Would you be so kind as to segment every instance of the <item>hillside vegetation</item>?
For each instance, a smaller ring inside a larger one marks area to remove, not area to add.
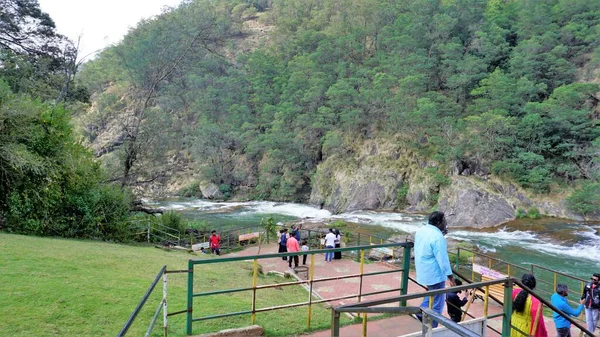
[[[169,180],[174,164],[200,173],[196,179],[213,182],[225,193],[248,191],[255,198],[305,202],[311,190],[311,178],[320,162],[333,157],[347,157],[358,142],[378,137],[395,139],[435,165],[430,175],[448,176],[451,172],[484,176],[492,173],[513,181],[535,193],[544,193],[596,182],[599,167],[597,162],[600,139],[597,74],[600,13],[599,0],[508,0],[386,0],[226,1],[190,1],[152,20],[141,22],[118,44],[84,67],[79,80],[92,90],[94,106],[85,119],[86,137],[91,142],[112,130],[114,138],[95,145],[116,179],[132,185]],[[261,22],[273,29],[258,48],[236,48],[240,36],[248,34],[243,23],[259,11]],[[111,118],[118,118],[124,129],[111,128]]]

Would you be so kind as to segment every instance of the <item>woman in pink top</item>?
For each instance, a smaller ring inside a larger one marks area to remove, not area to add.
[[[286,246],[287,248],[287,252],[291,253],[300,251],[300,247],[298,242],[296,238],[294,236],[290,235],[287,240]],[[292,257],[296,266],[294,267],[298,267],[299,263],[299,257],[300,256],[296,255],[294,257],[290,256],[289,261],[289,266],[291,269],[292,265]]]

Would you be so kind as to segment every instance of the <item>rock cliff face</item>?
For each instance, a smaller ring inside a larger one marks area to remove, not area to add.
[[[373,141],[367,141],[350,156],[335,155],[320,164],[313,179],[312,190],[309,203],[326,208],[334,212],[340,212],[364,209],[394,208],[398,187],[405,183],[418,167],[418,163],[413,155],[399,145],[384,144]]]
[[[454,172],[450,182],[442,185],[429,173],[436,163],[422,161],[416,155],[400,145],[387,142],[367,141],[350,155],[329,157],[320,165],[314,177],[310,203],[338,213],[361,209],[395,209],[412,212],[429,212],[437,203],[437,209],[446,213],[448,217],[448,225],[452,227],[489,227],[498,225],[516,219],[518,209],[528,210],[536,207],[541,215],[570,219],[581,221],[582,217],[567,210],[563,198],[559,196],[532,196],[526,191],[513,184],[488,175],[473,176],[463,171]]]

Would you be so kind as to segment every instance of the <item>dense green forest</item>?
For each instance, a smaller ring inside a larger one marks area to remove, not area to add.
[[[102,182],[108,178],[98,161],[89,150],[82,145],[71,123],[71,113],[84,113],[89,103],[89,95],[86,89],[73,81],[77,68],[77,45],[57,33],[52,19],[40,10],[36,1],[0,0],[0,229],[14,232],[41,235],[94,238],[122,240],[129,231],[126,221],[129,215],[130,193],[126,190]]]
[[[33,1],[0,0],[0,226],[7,230],[39,234],[106,238],[122,236],[131,206],[131,193],[168,180],[177,170],[196,177],[185,192],[196,194],[199,181],[215,183],[226,197],[243,194],[247,198],[303,202],[308,199],[319,164],[351,157],[360,143],[381,138],[400,144],[423,159],[423,167],[437,185],[448,184],[450,175],[494,176],[520,185],[535,195],[566,195],[570,209],[583,215],[599,210],[600,130],[599,124],[600,0],[300,0],[188,0],[156,17],[139,22],[120,43],[104,50],[93,60],[82,64],[77,58],[77,44],[57,34],[51,18]],[[398,198],[405,197],[407,186],[398,186]]]
[[[576,190],[571,202],[573,209],[584,212],[582,201],[598,190],[600,137],[598,100],[600,25],[600,0],[341,0],[205,1],[185,1],[180,7],[138,24],[121,43],[103,52],[97,59],[86,64],[79,77],[80,83],[90,90],[96,103],[85,121],[88,138],[91,142],[115,115],[127,121],[119,141],[101,149],[113,178],[128,186],[155,179],[169,171],[169,165],[147,165],[167,162],[168,155],[180,158],[229,194],[248,187],[253,198],[292,201],[305,201],[317,166],[325,159],[348,156],[354,143],[373,138],[391,138],[418,152],[424,158],[436,162],[432,173],[443,181],[458,165],[477,175],[495,174],[539,194]],[[273,30],[254,46],[243,45],[247,34],[243,24],[252,19]]]

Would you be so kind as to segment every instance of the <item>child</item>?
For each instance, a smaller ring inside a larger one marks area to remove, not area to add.
[[[309,250],[309,246],[307,244],[307,240],[303,240],[302,242],[302,246],[301,248],[302,252],[307,252]],[[303,265],[306,265],[307,253],[303,254]]]

